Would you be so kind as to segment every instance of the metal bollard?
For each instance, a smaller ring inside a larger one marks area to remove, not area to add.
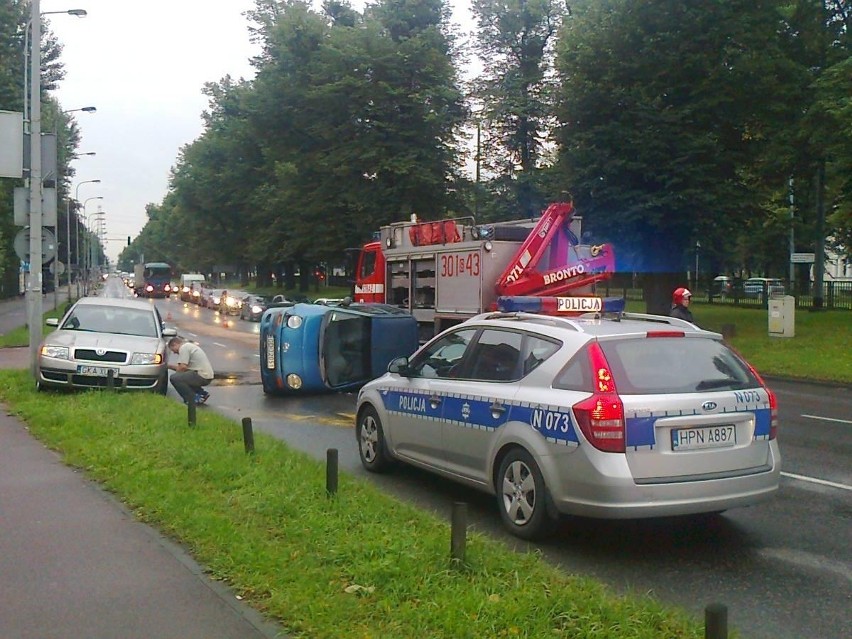
[[[252,422],[251,418],[247,417],[242,419],[242,426],[245,451],[248,454],[254,454],[255,450],[254,445]]]
[[[329,497],[333,496],[337,493],[338,485],[338,449],[332,448],[327,450],[326,483],[327,494]]]
[[[716,603],[706,605],[705,612],[705,639],[728,639],[727,616],[727,608],[724,604]]]
[[[107,389],[114,390],[115,386],[115,372],[112,368],[107,371]]]
[[[455,562],[463,563],[465,559],[466,549],[467,513],[467,504],[463,502],[455,502],[452,509],[451,524],[451,559]]]
[[[191,428],[196,425],[196,405],[194,400],[187,403],[188,419],[188,424]]]

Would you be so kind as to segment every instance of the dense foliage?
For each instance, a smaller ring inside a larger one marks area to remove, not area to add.
[[[209,99],[203,135],[184,146],[173,168],[169,191],[162,202],[148,204],[146,227],[121,256],[125,270],[140,257],[170,261],[178,270],[235,271],[268,285],[271,274],[313,273],[315,264],[343,265],[348,249],[362,244],[380,225],[416,214],[426,220],[477,213],[481,220],[532,216],[549,202],[573,196],[591,238],[613,240],[624,272],[653,272],[681,282],[700,255],[702,272],[787,276],[789,233],[793,227],[797,251],[812,252],[826,237],[829,247],[846,254],[852,239],[852,60],[849,34],[852,8],[840,0],[727,0],[697,4],[663,0],[578,0],[567,5],[549,0],[473,0],[474,32],[462,35],[451,22],[447,0],[380,0],[359,11],[343,0],[327,0],[319,10],[304,0],[256,0],[249,33],[261,46],[252,80],[225,78],[204,88]],[[0,109],[20,109],[19,75],[26,2],[0,0]],[[10,180],[3,180],[0,202],[0,246],[9,246]],[[46,95],[61,78],[57,44],[46,37],[45,48],[55,51],[45,79]],[[59,117],[60,138],[66,129],[66,158],[76,149],[73,121]],[[476,78],[462,77],[474,53],[482,63]],[[67,168],[60,189],[69,190]]]

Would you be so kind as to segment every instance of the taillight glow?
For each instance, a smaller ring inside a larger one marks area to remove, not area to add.
[[[770,390],[757,370],[741,356],[738,352],[734,351],[741,360],[758,381],[767,393],[769,399],[770,409],[770,428],[769,439],[772,440],[776,438],[778,425],[778,411],[777,398],[774,392]]]
[[[592,396],[574,405],[573,411],[581,430],[589,442],[598,449],[607,452],[625,452],[625,426],[623,405],[620,399],[607,361],[599,345],[595,342],[588,347],[588,354],[594,377],[595,390]]]
[[[769,438],[770,440],[775,439],[777,435],[778,419],[777,399],[775,393],[768,388],[766,388],[769,397],[771,421],[770,422],[770,429]]]

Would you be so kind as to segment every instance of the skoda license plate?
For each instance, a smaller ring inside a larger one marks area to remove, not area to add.
[[[116,378],[118,375],[118,370],[114,368],[85,365],[79,365],[77,371],[78,374],[85,376],[107,377],[111,369]]]
[[[736,429],[733,423],[713,426],[676,429],[671,430],[672,450],[677,451],[724,447],[736,445]]]

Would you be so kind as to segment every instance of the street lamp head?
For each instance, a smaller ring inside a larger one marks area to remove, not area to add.
[[[97,111],[96,107],[94,106],[88,106],[80,109],[81,111],[89,113],[93,113]]]
[[[87,15],[87,11],[84,9],[72,9],[66,11],[67,14],[79,17],[84,17]]]

